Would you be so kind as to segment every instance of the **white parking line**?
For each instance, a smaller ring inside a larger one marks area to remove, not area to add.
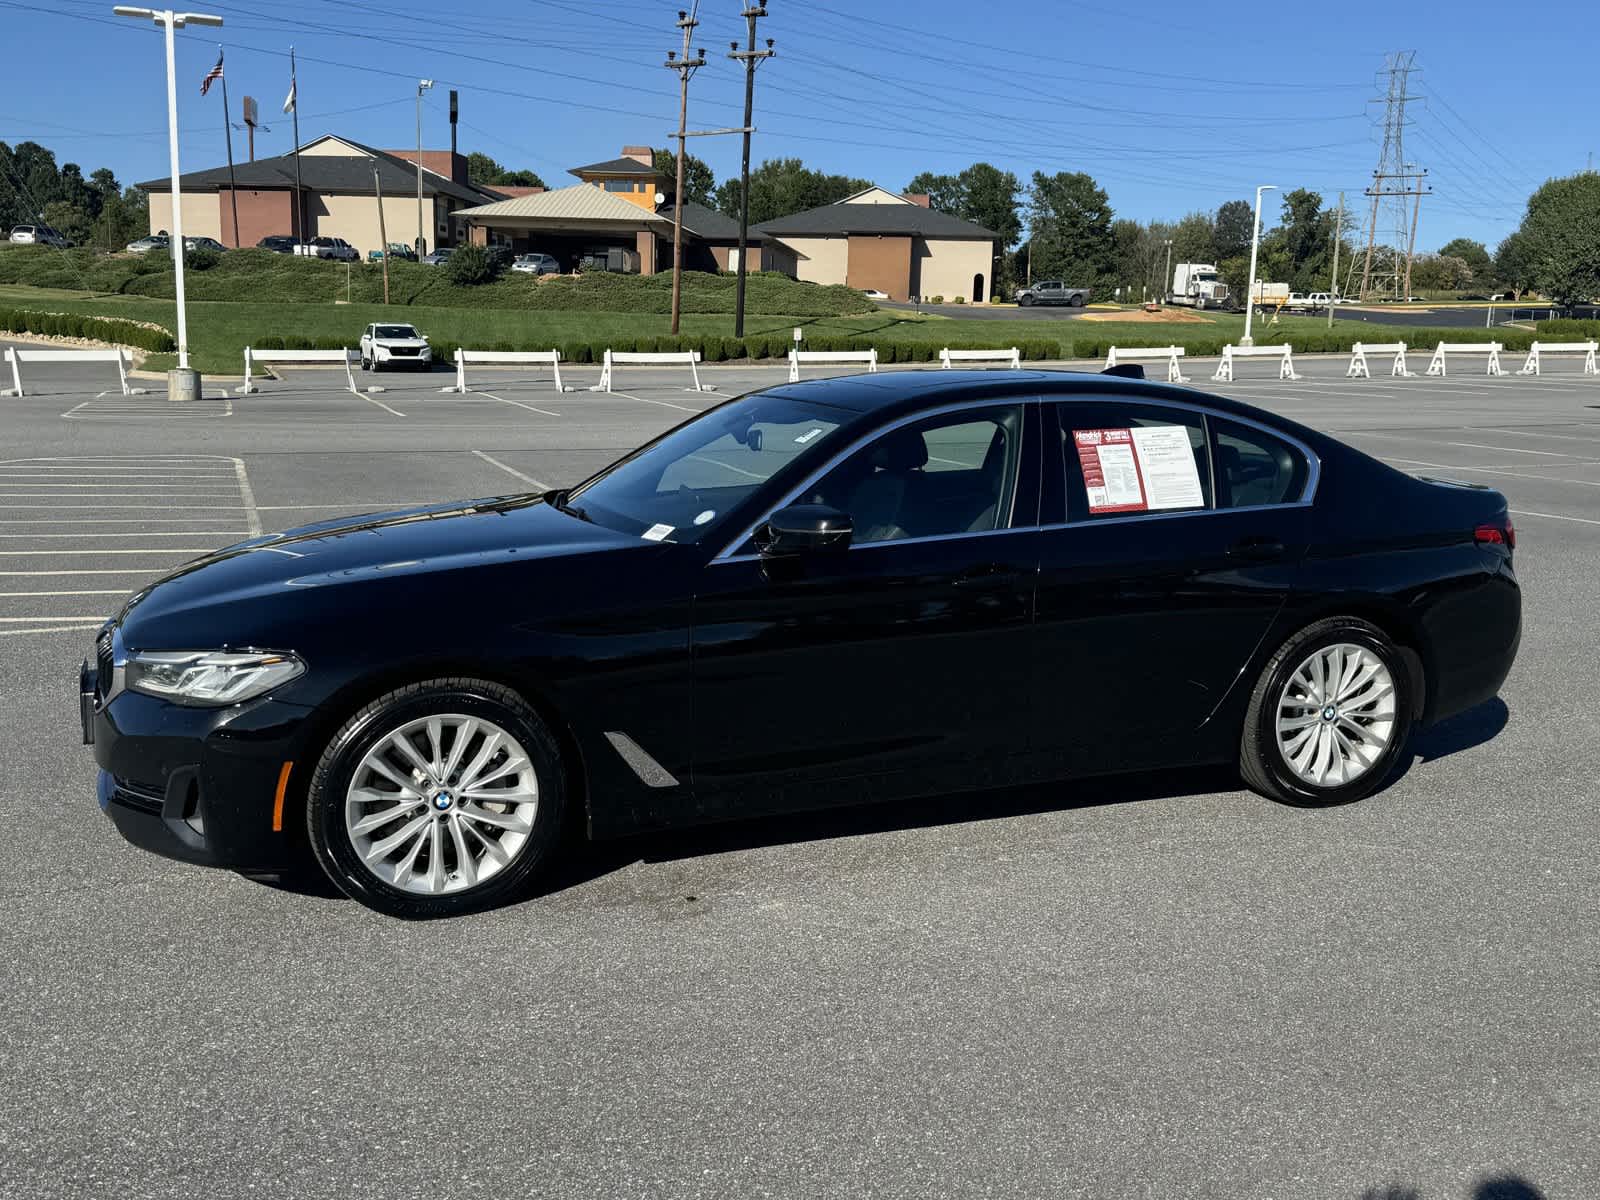
[[[696,413],[704,410],[641,397],[631,394],[618,391],[608,394],[647,403],[675,409],[686,412]]]
[[[357,393],[358,397],[398,417],[405,418],[407,414],[394,409],[388,405],[364,393]]]
[[[1494,427],[1472,427],[1471,432],[1498,432],[1515,436],[1530,437],[1553,440],[1566,440],[1575,441],[1600,448],[1600,438],[1592,436],[1586,436],[1542,433],[1525,430],[1506,429]]]
[[[73,596],[106,595],[124,596],[128,594],[126,589],[113,589],[109,590],[60,590],[42,591],[0,592],[0,597],[13,598],[55,596]]]
[[[531,411],[558,418],[561,414],[519,401],[506,398],[479,390],[474,390],[472,394],[484,396],[489,399],[512,405]]]
[[[59,557],[76,555],[100,557],[110,555],[134,555],[138,556],[169,555],[187,553],[210,553],[215,547],[166,547],[149,549],[133,549],[125,548],[77,550],[63,550],[59,549],[10,551],[0,550],[0,557],[41,556]],[[95,535],[53,535],[58,537]],[[0,535],[5,536],[28,536],[24,535]]]
[[[0,637],[32,635],[62,632],[78,632],[94,629],[105,622],[103,618],[93,618],[81,623],[62,625],[56,624],[26,629],[0,630]],[[46,620],[59,620],[59,618],[40,618]]]
[[[246,522],[252,536],[258,536],[263,532],[258,513],[252,488],[242,459],[234,458],[233,464],[237,486],[246,507]]]
[[[34,540],[76,538],[182,537],[244,537],[248,531],[214,530],[193,530],[189,531],[100,532],[86,533],[0,533],[0,539],[25,539]],[[62,553],[123,553],[121,550],[90,551],[62,551]],[[125,551],[132,553],[144,551]],[[175,553],[179,548],[172,548]]]
[[[1475,448],[1518,453],[1522,454],[1572,459],[1579,456],[1562,453],[1487,444],[1452,442],[1443,442],[1439,444],[1463,448]]]
[[[1519,478],[1551,484],[1565,484],[1579,486],[1600,487],[1600,481],[1575,480],[1488,467],[1471,467],[1458,464],[1444,464],[1396,457],[1382,456],[1386,462],[1420,466],[1438,470],[1448,470],[1487,474]],[[1558,464],[1564,468],[1570,464]]]
[[[103,568],[91,569],[72,569],[48,571],[10,571],[0,570],[0,577],[52,577],[95,575],[137,575],[160,574],[171,568],[164,567],[146,568],[108,569]]]
[[[533,486],[536,490],[543,491],[551,490],[548,485],[506,464],[482,451],[475,450],[471,452],[484,461]]]
[[[1556,514],[1552,514],[1527,510],[1507,509],[1512,513],[1519,516],[1528,516],[1596,525],[1600,525],[1600,520]]]

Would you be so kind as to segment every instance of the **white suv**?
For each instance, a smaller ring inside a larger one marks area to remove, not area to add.
[[[426,339],[413,326],[406,324],[376,323],[366,327],[359,341],[361,369],[376,371],[386,366],[408,366],[432,369],[432,351]]]
[[[9,237],[10,242],[20,244],[40,244],[63,248],[67,247],[67,240],[52,228],[42,225],[19,225],[12,228]]]

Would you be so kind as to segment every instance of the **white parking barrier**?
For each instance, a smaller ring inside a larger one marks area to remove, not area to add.
[[[1405,342],[1375,344],[1356,342],[1352,349],[1352,358],[1347,370],[1347,378],[1371,378],[1367,355],[1394,355],[1390,373],[1392,377],[1414,378],[1416,373],[1408,369],[1406,358],[1407,347]]]
[[[1165,361],[1167,366],[1167,382],[1179,384],[1190,381],[1181,372],[1180,360],[1186,354],[1185,347],[1173,345],[1165,347],[1139,347],[1127,348],[1114,346],[1109,349],[1105,369],[1109,370],[1124,362]]]
[[[1012,369],[1021,369],[1020,349],[1016,347],[993,350],[955,350],[947,347],[940,350],[941,369],[951,369],[955,362],[972,363],[993,363]]]
[[[1280,346],[1245,346],[1224,345],[1222,359],[1214,376],[1214,381],[1234,381],[1234,359],[1239,358],[1275,358],[1279,360],[1279,380],[1300,380],[1300,376],[1295,372],[1292,357],[1292,347],[1287,343]]]
[[[127,381],[127,371],[131,366],[131,354],[124,348],[59,350],[55,349],[6,348],[4,355],[10,366],[14,387],[0,390],[0,394],[21,397],[25,394],[20,368],[22,362],[58,363],[67,362],[114,362],[117,367],[121,392],[124,396],[145,394],[144,389],[130,388]]]
[[[618,352],[608,348],[604,354],[602,374],[599,382],[588,390],[611,392],[613,388],[613,368],[620,365],[655,366],[689,366],[694,386],[683,390],[699,392],[716,391],[714,386],[700,384],[697,367],[701,359],[701,353],[697,351],[663,352]]]
[[[1441,341],[1437,346],[1426,372],[1429,377],[1447,377],[1446,361],[1448,355],[1477,354],[1487,354],[1485,375],[1500,376],[1507,374],[1501,367],[1499,356],[1504,345],[1497,342],[1446,343]]]
[[[799,369],[802,364],[842,364],[865,365],[868,373],[878,373],[878,354],[876,348],[865,350],[837,351],[810,351],[791,349],[788,356],[789,366],[788,382],[800,381]]]
[[[360,395],[362,390],[357,386],[352,369],[352,364],[359,361],[359,353],[350,349],[330,350],[259,350],[247,346],[244,353],[244,382],[237,390],[240,395],[256,393],[260,389],[253,384],[253,367],[257,364],[296,364],[341,363],[346,367],[347,391]],[[382,391],[382,388],[369,388],[368,391]]]
[[[1588,375],[1600,374],[1600,369],[1597,369],[1597,349],[1600,349],[1600,342],[1591,340],[1586,342],[1556,343],[1535,341],[1532,345],[1526,362],[1516,373],[1520,375],[1541,375],[1541,356],[1551,354],[1584,353],[1583,374]]]
[[[467,391],[466,366],[468,362],[485,364],[496,363],[514,365],[543,365],[552,367],[555,389],[558,393],[577,390],[563,385],[560,373],[561,356],[559,350],[521,352],[477,350],[457,348],[455,352],[456,384],[441,389],[441,392],[463,394]]]

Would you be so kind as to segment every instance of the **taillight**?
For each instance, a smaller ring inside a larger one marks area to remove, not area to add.
[[[1509,549],[1514,549],[1516,545],[1516,534],[1512,523],[1508,517],[1502,524],[1488,524],[1477,526],[1474,531],[1474,540],[1477,544],[1502,545]]]

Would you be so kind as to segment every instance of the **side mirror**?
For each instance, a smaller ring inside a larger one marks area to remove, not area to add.
[[[813,504],[799,504],[774,512],[756,536],[756,542],[763,557],[778,557],[843,550],[849,547],[854,529],[849,515],[825,505]]]

